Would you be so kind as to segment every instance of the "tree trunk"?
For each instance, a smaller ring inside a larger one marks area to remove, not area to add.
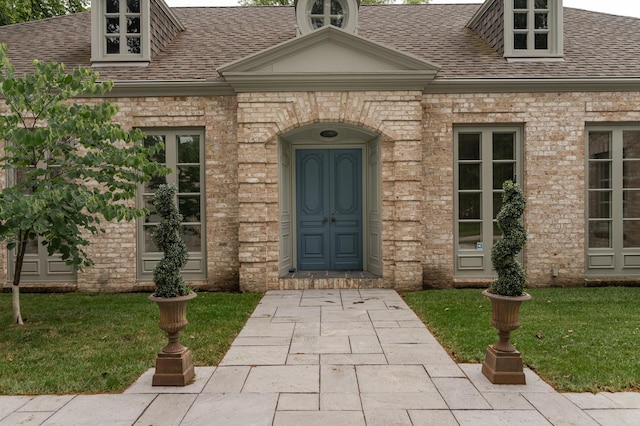
[[[28,239],[30,232],[30,230],[21,235],[20,242],[18,242],[12,289],[13,319],[13,323],[19,325],[23,325],[24,323],[21,315],[19,286],[21,277],[22,268],[26,251]]]
[[[24,325],[23,320],[21,316],[20,306],[20,302],[19,295],[20,297],[19,289],[19,285],[12,285],[12,290],[13,312],[13,323],[19,325]]]

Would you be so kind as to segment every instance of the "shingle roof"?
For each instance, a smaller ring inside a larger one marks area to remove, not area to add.
[[[610,15],[569,8],[564,10],[564,62],[508,62],[465,26],[478,9],[479,4],[430,4],[426,5],[381,5],[360,7],[358,35],[442,66],[437,78],[465,79],[482,78],[572,78],[598,77],[640,77],[640,19]],[[218,78],[217,67],[296,37],[294,7],[211,7],[207,8],[173,8],[174,13],[186,27],[147,67],[98,67],[102,78],[117,80],[212,80]],[[69,67],[90,66],[91,46],[90,12],[26,23],[0,27],[0,42],[8,44],[10,57],[19,72],[28,71],[32,59],[63,62]]]

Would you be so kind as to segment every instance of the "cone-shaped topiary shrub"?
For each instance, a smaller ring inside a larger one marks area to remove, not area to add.
[[[183,277],[181,275],[181,269],[187,264],[188,256],[186,245],[179,234],[179,229],[183,219],[174,201],[177,189],[174,185],[160,185],[152,201],[157,213],[162,219],[152,232],[152,240],[160,250],[164,253],[164,257],[159,261],[153,271],[154,281],[156,287],[155,296],[160,297],[173,297],[186,295],[190,292],[185,286]]]
[[[523,294],[526,278],[523,267],[516,258],[517,254],[521,251],[527,239],[522,217],[526,206],[526,201],[523,193],[518,184],[509,180],[504,182],[503,187],[502,207],[497,216],[497,223],[504,236],[492,247],[491,256],[492,264],[499,278],[492,283],[489,292],[505,296],[519,296]]]

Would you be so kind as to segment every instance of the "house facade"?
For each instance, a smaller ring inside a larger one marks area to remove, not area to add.
[[[528,203],[524,219],[529,238],[522,256],[530,287],[636,282],[640,276],[640,55],[640,20],[563,7],[562,0],[488,0],[483,4],[361,6],[356,0],[300,0],[292,7],[170,8],[161,0],[93,0],[90,12],[0,28],[0,41],[9,45],[9,55],[18,71],[28,72],[32,58],[93,68],[116,85],[108,100],[121,108],[116,120],[125,128],[142,128],[149,138],[165,141],[165,152],[157,158],[174,170],[166,180],[179,186],[178,202],[185,219],[183,234],[191,256],[183,274],[191,286],[212,290],[264,291],[274,289],[379,287],[409,290],[487,285],[493,278],[489,251],[500,233],[495,224],[504,180],[513,179],[523,187]],[[76,273],[34,243],[23,273],[23,288],[89,291],[127,291],[152,289],[151,274],[159,255],[149,236],[156,220],[153,214],[135,223],[110,223],[106,234],[91,237],[90,255],[96,265]],[[10,286],[12,253],[0,251],[4,286]],[[158,181],[139,189],[138,204],[148,206]]]

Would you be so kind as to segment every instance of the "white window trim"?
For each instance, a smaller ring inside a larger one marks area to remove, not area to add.
[[[311,10],[314,4],[315,0],[299,0],[296,6],[296,18],[299,32],[302,35],[308,34],[316,30],[311,23]],[[351,33],[355,33],[357,28],[358,4],[355,0],[338,0],[343,4],[344,12],[344,17],[345,25],[340,29]]]
[[[563,47],[563,4],[562,0],[549,0],[549,30],[548,49],[542,50],[536,50],[533,46],[533,40],[534,28],[528,28],[529,38],[528,49],[514,49],[514,34],[519,31],[514,30],[514,13],[513,0],[504,0],[504,56],[511,61],[522,59],[549,59],[551,58],[560,59],[564,56]],[[533,14],[533,0],[529,0],[529,15]],[[531,15],[530,17],[530,23],[532,23]]]
[[[105,62],[130,64],[137,65],[141,62],[148,63],[150,60],[150,7],[149,0],[140,0],[141,12],[140,10],[141,28],[140,36],[141,42],[141,54],[107,54],[106,41],[106,21],[105,17],[106,13],[104,0],[91,0],[91,6],[92,56],[91,61],[95,63]],[[127,0],[119,0],[122,2]]]

